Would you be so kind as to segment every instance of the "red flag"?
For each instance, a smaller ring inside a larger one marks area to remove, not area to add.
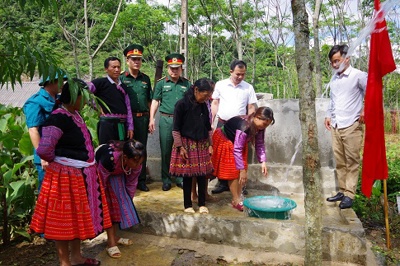
[[[384,128],[383,93],[383,85],[382,80],[383,76],[395,70],[396,66],[393,57],[390,41],[384,16],[382,11],[378,12],[380,8],[380,0],[374,0],[376,21],[375,28],[371,35],[369,65],[367,85],[364,108],[365,120],[366,127],[365,130],[365,138],[363,158],[362,179],[362,191],[365,196],[370,197],[374,181],[378,179],[387,179],[388,175],[388,169],[386,155]]]

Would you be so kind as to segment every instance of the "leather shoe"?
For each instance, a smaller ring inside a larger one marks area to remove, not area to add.
[[[183,189],[183,186],[182,181],[181,183],[177,183],[176,186],[182,189]]]
[[[328,202],[334,202],[339,201],[343,199],[344,195],[342,192],[338,192],[335,196],[329,197],[326,199]]]
[[[346,196],[344,196],[340,204],[339,203],[339,207],[340,209],[344,209],[351,208],[352,207],[353,201],[352,199]]]
[[[225,191],[229,191],[229,187],[225,186],[220,186],[222,185],[218,186],[210,192],[212,192],[212,194],[217,194],[221,193]]]
[[[143,183],[139,183],[137,186],[137,190],[138,189],[142,191],[147,192],[150,190],[147,186],[147,185]]]
[[[164,191],[169,191],[171,188],[171,184],[163,184],[162,189]]]

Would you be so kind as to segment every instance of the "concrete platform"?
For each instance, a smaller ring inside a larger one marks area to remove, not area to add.
[[[233,209],[230,204],[230,193],[226,192],[214,196],[215,200],[206,204],[209,209],[210,214],[187,214],[183,212],[183,190],[174,186],[168,193],[161,190],[161,183],[155,182],[149,185],[150,192],[144,192],[138,191],[134,201],[141,218],[141,224],[123,233],[137,235],[147,238],[157,236],[169,239],[178,243],[176,250],[199,245],[213,249],[216,256],[221,256],[228,262],[237,262],[244,259],[234,256],[240,254],[233,250],[240,250],[260,255],[261,256],[246,257],[249,261],[261,263],[273,263],[270,259],[263,258],[262,254],[272,259],[276,265],[283,263],[292,263],[296,265],[303,265],[303,259],[305,251],[305,235],[304,231],[305,219],[303,198],[301,194],[281,195],[292,199],[297,203],[297,208],[293,210],[290,220],[261,219],[246,216],[246,214]],[[328,265],[374,265],[367,257],[367,246],[364,230],[360,221],[351,209],[341,211],[332,203],[323,204],[323,257]],[[256,190],[250,189],[248,197],[258,195],[268,195],[267,191]],[[119,265],[172,265],[171,261],[165,264],[121,264],[121,259]],[[105,252],[101,256],[102,260],[110,261]],[[225,249],[230,249],[234,253],[227,256]],[[214,187],[215,180],[209,184],[209,190]],[[193,208],[198,209],[196,203]],[[117,265],[108,263],[104,265]]]

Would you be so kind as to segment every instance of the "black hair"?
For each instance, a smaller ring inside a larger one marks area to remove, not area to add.
[[[128,159],[133,159],[138,162],[139,161],[143,158],[145,158],[147,154],[145,146],[140,142],[136,140],[132,139],[125,141],[121,141],[113,140],[109,143],[113,143],[116,150],[122,151],[124,155],[126,155]]]
[[[197,88],[199,92],[203,92],[206,91],[208,92],[213,91],[213,83],[210,79],[206,78],[202,78],[195,81],[195,82],[185,94],[185,97],[188,97],[191,102],[195,102],[195,97],[194,92],[196,88]]]
[[[109,66],[109,62],[112,61],[119,61],[119,63],[121,63],[120,59],[116,57],[112,56],[107,58],[106,58],[104,62],[104,68],[106,68],[106,70]]]
[[[275,122],[273,111],[270,107],[259,107],[254,114],[254,117],[256,117],[260,119],[261,120],[266,120],[268,119],[272,121],[271,124],[272,126]]]
[[[339,51],[341,56],[347,55],[349,47],[345,44],[341,44],[343,45],[334,45],[331,49],[328,55],[329,60],[331,60],[334,54],[338,53]]]
[[[61,94],[58,100],[62,103],[68,104],[72,104],[71,90],[77,89],[77,96],[79,96],[82,94],[82,90],[85,89],[87,89],[87,84],[82,80],[77,78],[73,78],[73,85],[71,85],[68,81],[63,85]]]
[[[256,111],[249,116],[249,120],[251,121],[249,132],[251,142],[254,146],[255,140],[255,135],[257,134],[257,130],[254,123],[253,122],[254,118],[257,118],[261,120],[271,120],[271,124],[269,125],[273,125],[275,122],[273,111],[270,107],[259,107]]]
[[[247,65],[244,61],[235,59],[231,62],[230,66],[230,70],[233,71],[235,71],[233,70],[237,67],[241,69],[245,68],[246,69],[247,69]]]

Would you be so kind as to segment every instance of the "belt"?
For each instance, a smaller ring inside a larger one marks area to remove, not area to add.
[[[132,112],[132,116],[134,117],[138,117],[147,116],[149,115],[149,112]]]
[[[163,116],[169,117],[173,117],[173,114],[169,114],[162,112],[159,113]]]
[[[100,120],[119,123],[124,123],[126,122],[126,118],[110,117],[104,116],[100,116]]]

